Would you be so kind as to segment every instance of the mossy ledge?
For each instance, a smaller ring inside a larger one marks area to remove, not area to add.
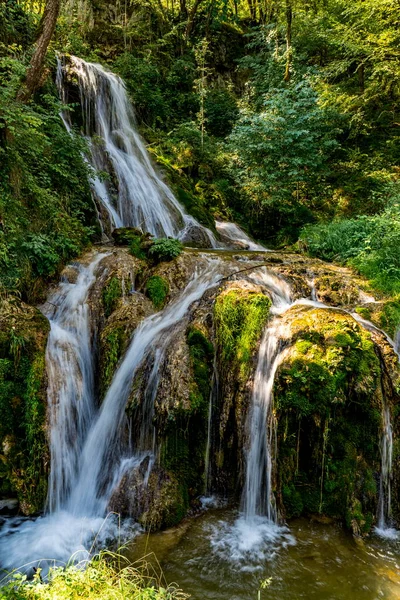
[[[369,532],[375,521],[379,492],[381,416],[384,403],[388,403],[392,412],[399,399],[394,389],[384,382],[385,375],[380,356],[369,332],[365,330],[350,316],[334,310],[297,308],[291,310],[291,347],[279,370],[275,384],[275,409],[278,431],[277,479],[275,492],[283,513],[288,517],[318,513],[341,519],[357,534]]]

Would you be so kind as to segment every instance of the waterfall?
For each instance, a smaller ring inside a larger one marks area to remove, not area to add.
[[[176,237],[184,241],[196,241],[207,247],[217,247],[217,242],[211,231],[201,225],[193,218],[186,214],[168,186],[164,183],[151,161],[143,141],[137,131],[133,109],[123,82],[118,76],[105,70],[101,65],[87,62],[72,55],[68,60],[68,67],[77,78],[82,112],[83,132],[89,147],[89,162],[95,173],[91,179],[92,188],[95,196],[107,212],[111,227],[131,226],[140,228],[158,237]],[[59,59],[56,79],[60,97],[65,105],[68,101],[67,66]],[[69,130],[72,124],[66,111],[63,115],[64,122]],[[96,174],[100,172],[108,173],[108,180],[103,180]]]
[[[389,525],[391,516],[391,487],[392,467],[393,445],[393,435],[389,407],[385,405],[382,412],[382,425],[381,448],[381,468],[380,485],[378,511],[378,531],[382,532],[389,529]]]
[[[216,221],[215,225],[218,233],[222,241],[230,247],[246,250],[255,251],[267,251],[267,249],[250,238],[237,224],[232,222]]]
[[[285,355],[285,350],[282,343],[284,332],[278,316],[267,327],[261,340],[253,386],[251,405],[248,422],[249,447],[246,453],[246,476],[242,499],[245,518],[249,520],[257,516],[266,516],[268,520],[276,522],[276,514],[274,497],[272,492],[273,448],[275,436],[274,418],[272,413],[273,399],[273,388],[276,372]],[[269,292],[272,302],[271,313],[279,315],[289,309],[292,303],[290,286],[285,280],[270,273],[264,268],[250,275],[250,279],[266,288]]]
[[[205,273],[195,274],[183,292],[163,311],[147,318],[138,327],[123,360],[114,377],[103,402],[99,413],[90,430],[80,457],[80,466],[77,481],[69,500],[69,510],[84,515],[104,512],[112,490],[106,485],[107,473],[111,472],[118,456],[118,433],[125,417],[125,410],[135,373],[152,348],[159,346],[162,339],[161,348],[164,353],[167,346],[164,335],[176,326],[185,316],[191,304],[200,299],[206,290],[218,281],[219,273],[219,263],[217,260]],[[145,407],[145,418],[151,419],[152,407]],[[157,367],[161,359],[159,354],[153,373],[158,375]]]
[[[246,457],[246,476],[243,494],[243,506],[246,519],[250,519],[258,515],[266,516],[269,521],[277,522],[274,497],[272,490],[272,448],[275,436],[274,419],[272,414],[273,394],[273,386],[276,372],[284,356],[281,340],[279,322],[275,321],[266,330],[260,345],[252,395],[249,429],[250,444]]]
[[[62,282],[58,290],[49,298],[51,331],[47,355],[49,378],[49,391],[48,396],[51,425],[51,456],[52,460],[49,496],[49,511],[43,518],[16,524],[11,521],[0,533],[0,552],[2,567],[8,569],[27,564],[44,566],[42,559],[52,557],[47,565],[68,561],[72,555],[78,560],[89,557],[94,538],[100,543],[118,536],[118,523],[111,520],[104,522],[110,496],[126,472],[139,465],[143,459],[143,450],[139,440],[137,450],[129,453],[120,443],[120,434],[125,418],[125,410],[135,374],[154,349],[158,352],[148,384],[153,392],[149,396],[154,400],[158,383],[158,369],[176,326],[184,320],[192,304],[201,298],[205,291],[217,283],[221,276],[221,261],[210,259],[203,271],[194,273],[186,288],[162,311],[143,320],[136,330],[124,358],[115,374],[105,398],[100,408],[95,406],[95,393],[92,337],[90,330],[90,313],[87,301],[89,290],[95,279],[95,271],[104,255],[99,254],[88,267],[78,267],[79,273],[76,283]],[[153,407],[145,406],[145,419],[140,425],[146,431],[151,425]],[[146,455],[152,455],[151,446]]]
[[[90,310],[87,302],[88,292],[95,279],[95,271],[105,254],[98,254],[86,268],[80,265],[74,266],[78,274],[76,283],[62,282],[55,293],[51,295],[45,306],[44,314],[49,318],[51,327],[46,354],[46,361],[48,376],[48,394],[51,466],[48,496],[48,506],[51,513],[60,510],[73,487],[84,439],[93,418],[95,409],[94,368]]]

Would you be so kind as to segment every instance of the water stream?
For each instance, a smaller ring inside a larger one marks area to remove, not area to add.
[[[198,223],[194,218],[186,214],[170,189],[164,182],[152,163],[143,141],[137,131],[133,109],[124,84],[118,76],[104,69],[101,65],[87,62],[75,56],[69,56],[67,65],[60,59],[58,63],[57,82],[61,99],[66,105],[68,101],[67,70],[71,69],[77,78],[82,110],[83,132],[89,147],[89,161],[94,171],[91,183],[96,197],[107,212],[111,227],[132,226],[140,228],[158,237],[175,237],[190,242],[193,237],[205,246],[214,247],[218,245],[212,232]],[[72,127],[69,113],[64,113],[63,118],[69,129]],[[108,178],[101,178],[98,174],[103,172],[108,174]]]

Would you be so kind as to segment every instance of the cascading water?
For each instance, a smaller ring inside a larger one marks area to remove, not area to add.
[[[220,261],[210,260],[205,271],[196,273],[182,292],[165,310],[145,319],[137,329],[124,358],[115,375],[100,409],[94,407],[94,383],[87,297],[95,276],[95,270],[104,255],[98,255],[87,268],[82,268],[76,284],[62,283],[59,289],[51,298],[51,303],[59,302],[52,314],[52,330],[47,357],[49,369],[49,403],[51,418],[52,473],[50,479],[49,512],[45,517],[21,523],[11,521],[0,533],[0,554],[3,568],[9,569],[29,565],[43,564],[43,559],[51,558],[50,564],[68,561],[73,554],[78,561],[89,557],[94,537],[100,543],[118,536],[117,523],[110,520],[104,522],[108,502],[113,491],[126,472],[138,466],[143,458],[143,451],[128,455],[120,445],[118,435],[125,418],[125,409],[135,373],[154,347],[166,352],[169,334],[185,317],[192,303],[200,299],[206,290],[218,282],[220,275]],[[156,384],[157,366],[153,366],[153,384]],[[146,418],[151,412],[146,408]]]
[[[50,435],[51,469],[49,481],[48,504],[50,511],[54,512],[62,508],[73,487],[77,471],[82,445],[93,418],[95,410],[94,367],[90,310],[87,302],[88,292],[95,279],[95,271],[105,254],[98,254],[88,267],[77,266],[78,275],[76,283],[62,282],[55,293],[50,296],[44,312],[50,321],[51,329],[48,341],[46,359],[48,378],[48,395]]]
[[[69,502],[70,510],[83,514],[104,513],[111,490],[104,493],[105,483],[102,476],[111,471],[118,455],[116,448],[118,444],[118,432],[125,416],[125,408],[135,373],[152,348],[159,346],[165,350],[166,343],[159,344],[162,338],[165,343],[165,334],[184,318],[191,304],[202,297],[205,291],[217,282],[219,277],[219,261],[212,263],[205,273],[195,275],[180,296],[162,312],[145,319],[137,329],[131,343],[121,364],[115,375],[104,400],[99,414],[90,431],[81,455],[79,475]],[[147,419],[151,411],[147,409],[145,413]]]
[[[391,510],[391,486],[392,468],[393,446],[393,436],[390,413],[389,407],[385,405],[382,412],[382,422],[381,451],[381,466],[380,487],[378,511],[378,524],[377,531],[382,534],[394,531],[390,528]]]
[[[269,521],[277,522],[277,517],[271,483],[273,466],[272,457],[272,450],[274,435],[273,416],[271,412],[273,400],[273,387],[276,371],[284,356],[284,351],[281,344],[282,336],[280,331],[279,322],[274,321],[267,329],[260,344],[257,367],[254,379],[249,428],[249,436],[250,444],[246,457],[246,477],[243,495],[243,506],[245,518],[249,520],[256,516],[266,516]]]
[[[256,251],[268,251],[263,246],[255,242],[234,222],[217,221],[214,223],[222,241],[229,247],[245,250]]]
[[[216,247],[217,243],[211,231],[199,225],[195,219],[186,214],[167,185],[163,182],[153,166],[142,139],[136,131],[134,112],[122,80],[114,74],[107,71],[100,65],[87,62],[79,58],[72,56],[68,58],[69,67],[77,78],[82,110],[83,132],[88,142],[90,153],[90,163],[96,173],[105,171],[111,176],[109,181],[101,180],[97,175],[92,178],[92,187],[97,198],[107,211],[111,227],[132,226],[140,228],[158,237],[177,237],[185,241],[200,241],[203,246]],[[66,77],[66,66],[59,59],[58,64],[57,82],[60,96],[65,105],[68,101],[68,89]],[[67,113],[62,117],[69,128],[71,124]],[[115,190],[111,182],[115,176],[117,182]]]

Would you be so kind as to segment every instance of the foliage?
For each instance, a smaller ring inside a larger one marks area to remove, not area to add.
[[[111,314],[116,308],[118,301],[122,296],[122,288],[120,280],[114,276],[108,281],[107,285],[103,288],[102,293],[102,299],[106,318],[111,315]]]
[[[336,137],[338,133],[334,116],[322,107],[317,94],[308,79],[284,88],[273,89],[265,96],[261,112],[256,113],[244,108],[230,138],[234,176],[246,195],[250,197],[252,202],[274,210],[281,222],[281,226],[293,228],[293,216],[298,206],[308,207],[324,190],[324,185],[329,173],[329,163],[333,154],[338,147]],[[276,214],[273,224],[276,228]]]
[[[125,557],[105,552],[93,558],[87,565],[69,565],[65,568],[52,568],[46,580],[42,581],[39,568],[32,581],[28,581],[25,575],[15,574],[11,581],[1,588],[1,599],[6,600],[52,600],[56,598],[60,600],[74,600],[80,598],[86,598],[92,600],[121,600],[129,598],[134,598],[138,600],[175,600],[187,598],[176,586],[164,585],[161,577],[156,580],[141,573],[146,569],[144,564],[140,570],[131,565]]]
[[[239,289],[228,289],[220,294],[216,300],[214,309],[216,325],[216,333],[218,345],[221,353],[221,358],[225,361],[234,361],[238,363],[242,374],[247,373],[250,361],[257,343],[261,337],[264,326],[269,316],[271,302],[269,298],[261,293],[251,292]]]
[[[27,299],[34,299],[38,291],[38,278],[46,278],[55,274],[64,263],[77,254],[87,245],[92,235],[95,212],[88,185],[88,172],[81,155],[84,146],[81,140],[68,134],[59,117],[60,106],[49,90],[44,91],[39,102],[23,105],[14,99],[24,68],[22,61],[13,57],[0,57],[0,220],[0,285],[8,289],[21,290]]]
[[[278,373],[275,390],[275,408],[278,422],[279,474],[287,516],[297,516],[309,512],[320,512],[346,520],[349,527],[359,527],[360,531],[366,532],[371,528],[377,503],[377,489],[372,473],[377,466],[376,459],[379,454],[379,435],[381,424],[380,362],[375,352],[371,336],[347,315],[331,311],[314,309],[299,314],[291,324],[294,344],[289,351]]]
[[[156,264],[163,261],[170,261],[176,258],[182,253],[183,247],[180,241],[172,238],[156,238],[153,243],[150,247],[148,251],[148,255],[151,260]]]
[[[354,266],[362,275],[371,280],[372,285],[378,289],[388,293],[400,293],[400,255],[399,251],[400,239],[400,208],[398,203],[394,203],[379,215],[369,217],[361,216],[355,219],[336,221],[326,224],[311,225],[302,230],[300,241],[301,247],[313,256],[329,260],[334,260]]]
[[[168,296],[169,290],[169,285],[167,280],[160,276],[154,275],[147,280],[145,286],[146,293],[150,299],[153,303],[156,309],[161,309],[165,304]]]

